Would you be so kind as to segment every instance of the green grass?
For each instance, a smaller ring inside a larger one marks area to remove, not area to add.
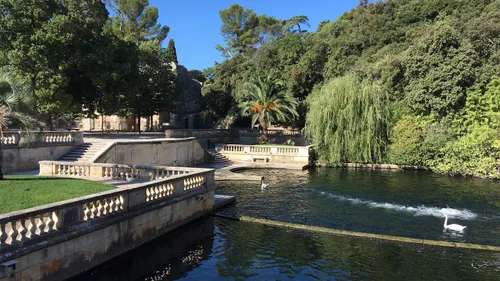
[[[116,187],[97,182],[74,179],[50,177],[26,176],[5,176],[4,180],[0,182],[0,214],[6,213],[56,202],[66,200],[109,190],[115,189]]]

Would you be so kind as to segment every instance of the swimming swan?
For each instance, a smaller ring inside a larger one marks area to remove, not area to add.
[[[463,232],[466,227],[467,226],[464,226],[456,224],[452,224],[448,225],[447,223],[448,219],[448,215],[446,214],[444,214],[445,220],[444,225],[444,229],[448,229],[454,231]]]
[[[269,184],[264,183],[264,177],[261,177],[261,189],[264,190],[268,188],[269,186]]]

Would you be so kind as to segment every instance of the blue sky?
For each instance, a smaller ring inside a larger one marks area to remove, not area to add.
[[[264,14],[282,19],[286,19],[296,15],[305,15],[309,17],[311,27],[307,30],[315,30],[320,22],[324,20],[334,20],[339,16],[358,5],[359,0],[150,0],[150,4],[159,8],[160,16],[159,23],[170,26],[170,33],[164,43],[165,47],[171,37],[175,40],[179,63],[184,65],[189,69],[203,69],[213,65],[215,61],[222,61],[223,59],[215,47],[218,43],[224,46],[220,32],[221,22],[219,15],[219,11],[227,8],[236,3],[246,8],[251,8],[258,14]]]

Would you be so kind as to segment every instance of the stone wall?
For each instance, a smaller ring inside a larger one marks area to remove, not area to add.
[[[28,135],[24,132],[6,132],[1,139],[2,157],[2,171],[6,174],[22,171],[38,169],[39,161],[46,160],[55,160],[72,150],[77,146],[83,143],[83,134],[80,132],[36,132]]]
[[[160,139],[139,141],[127,142],[118,142],[96,160],[96,163],[136,164],[145,165],[189,166],[205,163],[211,159],[210,156],[195,138],[185,138],[187,139],[170,140]]]
[[[132,117],[123,117],[115,115],[109,116],[103,116],[96,118],[81,118],[80,129],[86,131],[136,131],[136,119]],[[141,130],[143,131],[151,127],[155,128],[159,128],[161,127],[159,115],[153,115],[153,124],[149,124],[151,119],[147,117],[141,117]]]
[[[214,190],[201,194],[207,199],[198,201],[195,196],[138,215],[121,221],[109,220],[107,226],[78,237],[72,237],[61,242],[23,256],[17,257],[16,269],[8,276],[0,277],[0,281],[36,281],[41,280],[45,281],[62,280],[78,274],[114,257],[122,254],[144,243],[202,216],[212,210],[214,202]],[[93,225],[92,228],[98,228],[98,225]]]
[[[63,280],[89,269],[202,216],[212,211],[215,201],[214,169],[192,169],[188,173],[172,175],[137,185],[130,186],[20,211],[0,215],[0,281],[40,281]]]
[[[66,145],[64,146],[36,147],[30,148],[2,148],[3,157],[2,162],[2,170],[4,174],[14,173],[16,172],[23,171],[34,170],[39,168],[39,161],[48,160],[55,160],[74,149],[76,147],[72,145]]]

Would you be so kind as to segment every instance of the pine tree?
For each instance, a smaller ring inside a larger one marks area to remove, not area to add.
[[[168,62],[174,62],[178,65],[178,61],[177,57],[175,44],[173,39],[170,39],[168,45],[166,52],[166,57]]]

